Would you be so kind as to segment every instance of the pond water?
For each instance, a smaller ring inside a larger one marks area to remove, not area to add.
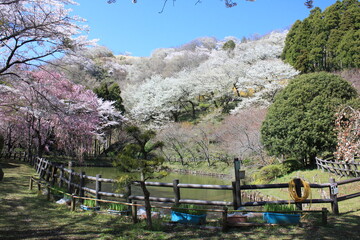
[[[197,184],[224,185],[231,185],[231,180],[226,180],[211,176],[185,174],[173,173],[171,172],[165,177],[161,179],[151,179],[147,181],[161,182],[168,183],[172,183],[174,179],[179,179],[180,183]],[[222,190],[200,189],[190,189],[180,188],[180,194],[182,199],[190,199],[212,201],[232,201],[232,190]],[[115,168],[103,167],[76,167],[73,169],[77,172],[83,171],[89,176],[96,176],[97,174],[101,174],[102,178],[118,178],[122,173]],[[163,197],[174,198],[173,188],[169,187],[148,187],[151,196],[156,197]],[[112,192],[116,191],[117,187],[113,184],[102,183],[102,191],[108,192]],[[141,189],[138,187],[132,186],[132,195],[143,195]],[[91,182],[87,184],[88,187],[95,188],[95,184],[92,180]]]

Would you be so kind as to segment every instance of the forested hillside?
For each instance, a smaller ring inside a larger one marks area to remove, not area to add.
[[[150,58],[142,58],[127,56],[113,56],[110,51],[102,47],[95,48],[81,54],[63,59],[70,78],[77,82],[93,87],[103,82],[114,82],[120,85],[124,106],[129,117],[141,123],[154,123],[162,125],[167,122],[178,122],[184,120],[195,120],[202,114],[215,111],[222,113],[235,113],[246,107],[266,107],[271,103],[275,94],[286,85],[287,81],[299,73],[289,65],[282,62],[280,55],[284,46],[285,32],[274,32],[259,39],[245,39],[241,41],[235,38],[231,38],[219,41],[213,38],[200,38],[177,48],[159,49],[155,50]]]
[[[207,55],[207,59],[202,61],[198,66],[186,67],[170,76],[164,76],[164,74],[151,74],[144,81],[137,84],[132,84],[123,90],[124,101],[130,115],[135,119],[142,122],[155,121],[159,122],[168,121],[173,121],[177,122],[181,120],[196,119],[198,113],[203,113],[210,109],[214,110],[219,109],[224,113],[230,112],[234,113],[245,107],[267,106],[271,103],[275,93],[286,85],[287,81],[299,73],[289,65],[284,63],[279,59],[283,46],[284,38],[287,33],[278,33],[274,32],[257,41],[237,42],[235,48],[216,48],[211,50],[198,48],[194,50]],[[164,62],[180,55],[186,54],[188,50],[173,52],[163,49]]]

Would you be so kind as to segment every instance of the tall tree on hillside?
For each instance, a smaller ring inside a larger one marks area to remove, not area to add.
[[[33,0],[29,1],[21,0],[14,1],[6,0],[0,0],[0,29],[0,75],[9,74],[15,74],[14,69],[18,65],[37,66],[41,64],[57,53],[63,53],[74,50],[89,44],[85,36],[78,36],[85,28],[78,23],[83,22],[81,18],[70,15],[70,9],[65,7],[69,4],[74,4],[77,2],[70,0]]]
[[[360,29],[360,2],[357,0],[344,0],[338,1],[329,7],[323,12],[318,8],[313,9],[308,17],[302,21],[297,21],[292,27],[286,39],[282,55],[282,59],[289,63],[298,70],[304,73],[319,71],[331,71],[340,70],[348,68],[360,68],[360,38],[358,37]]]

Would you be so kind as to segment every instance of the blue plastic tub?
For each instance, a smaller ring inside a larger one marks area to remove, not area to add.
[[[84,210],[88,211],[92,210],[90,211],[96,211],[100,210],[100,207],[98,206],[94,207],[90,207],[85,205],[80,205],[80,208]]]
[[[206,214],[198,215],[194,215],[185,213],[175,212],[177,211],[172,211],[171,214],[171,221],[175,222],[184,223],[198,224],[202,224],[206,222]]]
[[[298,224],[300,221],[300,214],[294,214],[278,213],[266,212],[263,214],[263,218],[267,223],[274,224]]]

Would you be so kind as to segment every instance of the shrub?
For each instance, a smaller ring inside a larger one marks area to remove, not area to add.
[[[282,176],[289,172],[289,168],[282,164],[274,164],[272,165],[268,165],[262,168],[256,173],[253,176],[254,180],[255,179],[254,183],[257,184],[262,184],[267,183],[277,178],[278,177]]]
[[[338,107],[357,96],[356,90],[345,80],[338,76],[327,73],[313,73],[299,76],[291,81],[285,89],[276,96],[274,102],[270,107],[266,118],[261,127],[261,136],[263,144],[268,151],[270,155],[281,156],[302,160],[305,165],[315,164],[315,156],[327,152],[334,152],[336,145],[336,135],[334,131],[335,114]]]
[[[304,168],[303,162],[298,159],[294,158],[290,158],[286,160],[282,163],[289,171],[290,172]]]

